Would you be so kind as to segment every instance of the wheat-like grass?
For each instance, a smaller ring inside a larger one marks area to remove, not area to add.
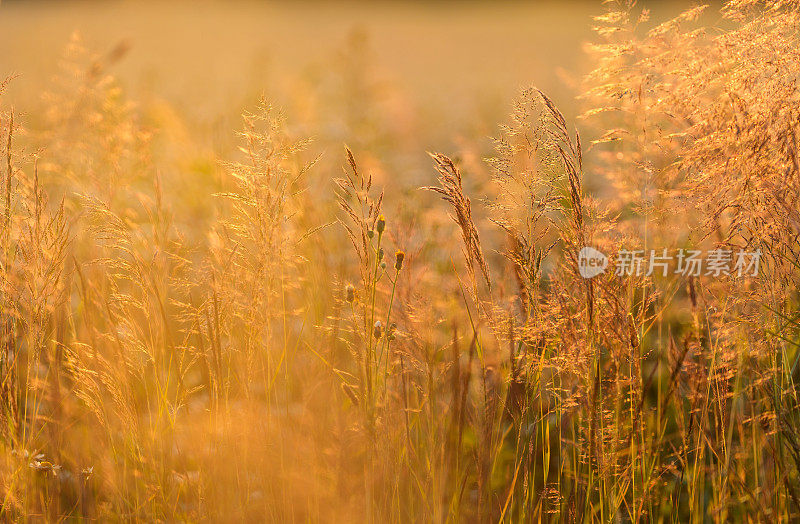
[[[488,150],[482,137],[462,137],[448,154],[429,154],[385,122],[383,93],[358,35],[329,67],[338,80],[300,104],[308,110],[283,113],[263,98],[242,116],[242,130],[214,143],[215,154],[178,136],[183,123],[177,113],[131,102],[109,71],[128,47],[95,56],[74,36],[39,112],[11,108],[6,91],[13,78],[0,83],[0,488],[0,520],[192,521],[525,522],[793,522],[800,514],[800,402],[797,390],[800,356],[800,183],[798,86],[800,9],[794,2],[730,0],[721,7],[717,26],[700,6],[658,23],[633,2],[611,2],[596,21],[592,68],[582,87],[582,133],[548,95],[533,87],[522,90]],[[759,275],[616,274],[613,266],[623,249],[758,249],[763,260]],[[580,249],[588,245],[611,256],[609,270],[588,280],[581,275]],[[336,155],[343,137],[352,145]]]

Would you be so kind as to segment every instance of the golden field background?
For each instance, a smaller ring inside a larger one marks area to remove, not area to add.
[[[555,74],[559,67],[574,74],[581,59],[581,42],[590,36],[589,21],[596,8],[591,2],[534,4],[503,2],[493,6],[476,1],[461,4],[384,2],[200,2],[52,2],[48,3],[6,2],[1,23],[2,69],[25,74],[12,91],[27,101],[36,101],[34,91],[51,77],[66,41],[76,29],[101,52],[125,40],[132,50],[114,71],[133,96],[156,95],[197,116],[238,118],[238,106],[265,91],[287,98],[303,79],[321,74],[352,31],[363,31],[369,38],[376,65],[412,104],[430,110],[437,108],[450,121],[464,120],[464,111],[474,111],[482,97],[505,107],[520,87],[534,81],[546,88],[562,88]]]
[[[0,520],[16,521],[489,522],[793,522],[800,513],[800,368],[800,143],[800,3],[733,0],[701,8],[676,2],[28,2],[0,2],[0,88]],[[603,274],[590,280],[580,277],[578,250],[591,245],[612,256],[630,249],[759,251],[763,261],[758,275]]]

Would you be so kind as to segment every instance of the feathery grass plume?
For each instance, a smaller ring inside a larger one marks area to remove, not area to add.
[[[141,190],[149,184],[147,176],[151,150],[152,133],[145,129],[134,103],[126,97],[118,81],[107,70],[127,54],[128,44],[123,41],[105,54],[94,53],[86,46],[78,32],[72,34],[59,66],[59,73],[55,75],[48,90],[42,96],[46,106],[44,131],[37,138],[47,149],[48,153],[41,166],[43,180],[66,195],[70,209],[78,203],[71,201],[75,193],[88,194],[120,206],[125,206],[126,188],[133,186]]]
[[[795,2],[732,0],[656,20],[669,6],[649,12],[628,1],[606,2],[607,12],[597,18],[592,68],[581,95],[589,128],[573,131],[567,110],[533,87],[522,92],[488,152],[482,115],[465,115],[473,132],[454,136],[449,125],[421,133],[416,120],[437,123],[436,108],[419,111],[387,97],[358,37],[339,58],[312,71],[309,89],[293,88],[290,120],[263,101],[244,116],[244,130],[220,140],[224,119],[209,127],[162,100],[133,104],[109,73],[126,46],[98,56],[75,41],[41,108],[12,108],[0,97],[0,516],[0,520],[492,522],[573,521],[794,522],[800,514],[800,314],[800,180],[797,75],[800,52],[800,9]],[[647,251],[710,250],[760,253],[760,272],[647,271]],[[420,136],[457,142],[458,156],[432,155],[439,184],[414,192],[425,173]],[[330,184],[337,155],[315,165],[314,150],[346,141],[359,147],[345,150],[344,173]],[[580,272],[581,247],[593,247],[609,257],[605,271],[587,280]],[[623,250],[640,251],[643,270],[622,271]],[[454,246],[464,250],[467,286],[450,259]],[[226,162],[209,163],[211,147]],[[178,124],[166,127],[160,109]]]
[[[185,336],[189,325],[184,315],[185,291],[188,266],[178,236],[161,204],[156,184],[156,199],[141,202],[149,221],[139,225],[114,213],[106,202],[86,196],[84,206],[99,256],[83,266],[77,265],[84,308],[80,331],[88,342],[72,344],[68,353],[69,367],[76,394],[97,417],[106,437],[104,451],[125,463],[126,468],[114,469],[109,481],[114,488],[126,494],[117,510],[131,503],[135,512],[165,514],[176,499],[176,484],[164,481],[165,468],[171,452],[162,437],[174,438],[177,416],[197,389],[187,378],[197,358],[195,350],[187,344]],[[159,483],[165,485],[156,498],[144,499],[142,492]],[[150,457],[159,457],[160,464],[154,463]]]
[[[203,295],[192,297],[192,339],[196,340],[202,361],[202,380],[209,397],[209,430],[220,434],[214,449],[200,449],[201,460],[210,475],[228,480],[222,484],[209,486],[205,494],[221,514],[226,510],[243,515],[244,505],[236,499],[235,489],[264,494],[260,506],[272,508],[274,518],[285,518],[295,507],[280,508],[279,500],[289,500],[303,489],[291,470],[275,461],[284,455],[264,453],[265,438],[284,453],[299,449],[300,428],[291,422],[287,406],[303,401],[306,387],[313,388],[316,375],[307,368],[313,357],[299,350],[306,332],[314,330],[306,315],[305,287],[309,285],[310,266],[303,254],[303,242],[315,232],[306,226],[311,211],[305,200],[306,178],[316,159],[305,157],[311,140],[296,138],[283,113],[262,98],[256,109],[243,115],[244,128],[240,133],[239,160],[224,161],[226,192],[218,194],[220,216],[208,237],[208,250],[201,264],[203,278],[199,290]],[[241,432],[250,434],[252,446],[234,447],[233,442]],[[214,459],[217,451],[228,456],[224,463]],[[234,479],[247,477],[241,486]]]
[[[469,272],[474,282],[474,268],[477,263],[487,287],[491,290],[491,281],[488,268],[484,258],[478,233],[472,218],[470,200],[463,192],[461,172],[451,159],[444,155],[436,153],[429,153],[435,163],[438,174],[439,186],[429,186],[423,188],[440,194],[444,200],[450,203],[453,209],[452,219],[458,224],[461,231],[464,245],[463,250]]]
[[[500,136],[494,140],[496,156],[488,160],[494,171],[494,179],[500,188],[498,196],[492,205],[495,222],[507,232],[511,241],[511,248],[506,255],[512,262],[518,281],[523,312],[537,314],[538,310],[537,300],[542,261],[552,250],[559,238],[565,240],[570,251],[576,251],[586,244],[584,224],[583,193],[580,171],[582,167],[582,151],[578,133],[573,139],[567,128],[564,116],[547,96],[536,88],[526,88],[515,101],[510,124],[500,126]],[[569,225],[560,223],[559,217],[570,219]],[[565,196],[570,203],[569,209],[564,206]]]
[[[65,510],[60,499],[41,500],[23,496],[25,490],[35,489],[37,471],[47,471],[57,477],[61,467],[61,451],[54,445],[65,436],[68,424],[68,404],[64,370],[63,347],[67,335],[64,327],[69,281],[66,259],[70,242],[69,226],[63,204],[51,208],[48,204],[48,195],[40,183],[37,158],[20,150],[13,137],[20,127],[14,120],[13,110],[0,112],[0,132],[4,139],[5,217],[0,244],[0,409],[2,420],[0,427],[0,449],[3,454],[15,453],[18,458],[26,450],[43,450],[52,461],[43,461],[44,454],[32,461],[36,468],[21,468],[2,460],[0,464],[6,503],[0,506],[0,515],[8,518],[40,512],[57,516]],[[46,479],[45,484],[52,485],[53,481]]]
[[[275,400],[278,393],[273,384],[277,371],[287,365],[295,328],[286,321],[294,304],[293,295],[299,287],[299,269],[303,263],[299,255],[299,245],[306,237],[306,232],[300,229],[303,211],[298,195],[302,193],[305,175],[314,163],[301,160],[309,140],[296,140],[290,135],[284,116],[263,99],[255,112],[244,114],[244,131],[240,133],[243,145],[239,148],[244,160],[225,164],[236,190],[220,194],[231,215],[229,219],[223,219],[213,233],[210,266],[211,287],[204,315],[213,321],[205,327],[209,336],[216,326],[223,331],[208,339],[209,347],[215,347],[214,337],[231,337],[231,346],[242,348],[242,352],[217,347],[217,351],[224,350],[226,361],[236,369],[246,373],[235,382],[246,388],[241,392],[247,397],[254,393]],[[229,378],[218,376],[215,380],[226,389],[233,386]]]
[[[703,500],[703,483],[712,477],[720,488],[711,504],[724,516],[740,512],[762,519],[761,505],[789,511],[797,495],[788,479],[799,477],[796,464],[788,465],[766,482],[754,470],[755,464],[782,463],[788,451],[785,429],[796,424],[791,413],[797,405],[794,393],[787,396],[783,385],[794,383],[788,362],[794,361],[798,334],[794,318],[798,303],[793,282],[798,282],[796,213],[798,189],[796,172],[797,96],[795,72],[798,60],[798,6],[790,2],[727,2],[722,6],[720,27],[704,27],[699,6],[652,28],[646,28],[647,11],[619,3],[601,21],[599,32],[606,42],[597,48],[600,64],[589,78],[592,88],[587,97],[595,106],[588,114],[603,127],[616,127],[608,157],[609,171],[633,181],[648,171],[657,181],[657,197],[648,200],[656,214],[668,209],[681,212],[679,222],[670,217],[674,231],[660,229],[661,238],[689,241],[714,248],[762,253],[762,272],[750,278],[723,278],[704,283],[690,279],[690,301],[695,324],[686,370],[698,369],[689,379],[696,389],[688,389],[692,411],[687,417],[677,408],[675,414],[681,422],[681,478],[691,477],[685,495],[677,489],[672,498],[675,508],[685,506],[695,514],[712,512]],[[769,449],[765,458],[753,456],[737,469],[742,480],[730,484],[739,439],[756,440]],[[767,432],[747,411],[760,411],[763,420],[774,416],[775,424]],[[746,509],[732,501],[744,495],[753,507]],[[721,458],[705,468],[704,460],[712,454]],[[715,439],[706,440],[702,434],[713,427]]]

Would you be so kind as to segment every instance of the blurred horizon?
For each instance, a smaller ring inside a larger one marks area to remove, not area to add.
[[[390,1],[373,3],[354,1],[334,4],[315,2],[173,2],[79,1],[57,2],[45,0],[34,2],[2,2],[0,11],[0,65],[0,76],[17,75],[7,94],[9,101],[24,108],[35,107],[54,73],[72,34],[78,32],[89,51],[101,55],[124,48],[124,56],[108,68],[132,100],[164,100],[191,122],[233,121],[262,94],[282,106],[292,106],[292,94],[321,82],[329,63],[336,60],[346,47],[360,46],[364,61],[395,103],[412,108],[414,114],[429,114],[449,124],[442,127],[456,132],[496,120],[506,114],[513,98],[521,88],[535,84],[568,108],[568,117],[574,117],[573,88],[586,70],[582,46],[591,36],[591,18],[604,10],[598,1],[524,3],[511,0],[492,4],[475,1],[458,4],[448,1],[431,3]]]

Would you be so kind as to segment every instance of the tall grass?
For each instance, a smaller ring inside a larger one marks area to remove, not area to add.
[[[451,151],[408,159],[407,142],[382,124],[371,70],[356,38],[331,68],[344,79],[336,93],[308,93],[310,108],[325,99],[347,102],[299,123],[262,99],[242,120],[236,148],[226,148],[211,165],[206,152],[185,163],[173,114],[130,102],[108,71],[126,48],[95,56],[74,38],[39,113],[21,115],[4,97],[0,110],[2,232],[0,236],[0,515],[9,520],[369,521],[792,522],[800,515],[800,420],[797,386],[800,356],[800,179],[799,8],[792,2],[726,2],[719,23],[708,27],[701,6],[658,24],[633,3],[612,3],[597,20],[593,65],[581,92],[583,137],[547,95],[532,87],[522,91],[491,145],[467,136]],[[625,249],[740,249],[762,253],[759,275],[616,274],[613,268],[589,280],[580,275],[579,250],[588,245],[611,255]],[[311,140],[306,131],[338,120],[336,125]]]

